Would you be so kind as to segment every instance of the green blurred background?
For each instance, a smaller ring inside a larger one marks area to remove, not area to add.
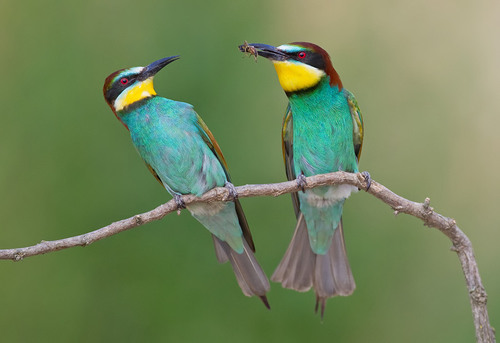
[[[81,234],[155,207],[171,198],[145,169],[127,134],[103,100],[101,88],[105,77],[116,69],[147,64],[165,56],[181,54],[183,58],[160,73],[155,83],[158,94],[193,104],[216,136],[225,154],[235,185],[285,181],[279,134],[286,100],[270,62],[244,57],[236,48],[244,41],[277,44],[300,40],[313,41],[329,51],[345,86],[355,94],[364,113],[366,133],[360,169],[370,171],[373,178],[406,198],[422,202],[427,195],[438,212],[455,218],[473,242],[483,281],[489,296],[489,314],[494,327],[500,317],[499,232],[498,215],[499,193],[499,105],[498,101],[500,46],[498,41],[500,2],[492,0],[338,1],[261,0],[245,1],[26,1],[0,0],[1,123],[0,128],[0,248],[13,248]],[[216,263],[210,236],[186,211],[85,247],[29,258],[19,263],[0,261],[0,340],[15,342],[278,342],[334,341],[339,342],[470,342],[474,340],[472,318],[462,271],[449,241],[440,233],[405,215],[395,217],[390,208],[364,192],[353,195],[345,206],[344,222],[350,259],[358,287],[351,297],[330,299],[323,324],[313,312],[314,293],[298,294],[273,283],[269,298],[273,310],[267,311],[257,299],[243,297],[229,266]],[[278,198],[241,199],[257,244],[258,259],[270,275],[288,246],[295,222],[289,195]]]

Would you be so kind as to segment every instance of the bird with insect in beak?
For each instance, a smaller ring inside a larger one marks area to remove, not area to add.
[[[198,196],[216,187],[227,187],[233,201],[226,202],[194,203],[187,206],[192,215],[211,232],[218,261],[222,263],[229,260],[233,268],[238,284],[246,296],[258,296],[269,309],[266,293],[269,289],[269,281],[254,255],[255,248],[248,224],[239,201],[234,187],[231,183],[226,163],[219,146],[209,129],[190,104],[175,101],[158,96],[153,87],[153,79],[156,73],[179,57],[173,56],[158,60],[145,67],[137,67],[119,70],[106,77],[103,89],[105,99],[116,116],[130,132],[133,144],[155,178],[174,198],[179,209],[186,207],[182,199],[182,195],[191,194]]]
[[[314,288],[316,295],[316,312],[321,304],[321,318],[324,314],[326,299],[337,295],[348,296],[355,290],[355,284],[347,257],[343,233],[342,214],[344,202],[357,188],[349,185],[325,186],[304,190],[306,176],[341,171],[357,173],[364,132],[362,116],[353,94],[346,90],[332,64],[327,52],[315,44],[304,42],[296,42],[275,47],[267,44],[250,44],[246,43],[238,48],[243,52],[269,59],[275,67],[279,81],[289,100],[282,125],[282,145],[287,178],[291,180],[297,179],[301,191],[292,194],[293,205],[297,219],[296,230],[285,254],[270,280],[281,283],[283,287],[303,292]],[[369,174],[365,173],[368,186],[370,181]]]

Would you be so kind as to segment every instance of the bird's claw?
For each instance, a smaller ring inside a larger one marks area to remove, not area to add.
[[[238,198],[238,194],[235,187],[230,181],[226,182],[224,186],[228,191],[229,195],[228,195],[227,199],[231,199],[233,201],[237,199]]]
[[[370,188],[372,180],[369,172],[368,171],[364,171],[361,173],[365,180],[367,185],[365,190],[368,191]]]
[[[177,210],[179,214],[180,210],[185,209],[186,207],[186,205],[182,198],[182,195],[175,193],[174,194],[174,201],[175,201],[177,205]]]
[[[302,172],[297,178],[296,180],[297,184],[297,187],[304,192],[305,192],[305,186],[307,185],[306,178]]]

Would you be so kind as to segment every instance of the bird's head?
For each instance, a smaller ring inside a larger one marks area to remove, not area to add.
[[[241,51],[264,57],[272,61],[278,74],[279,81],[283,89],[287,93],[292,93],[307,90],[313,88],[319,84],[324,78],[329,77],[329,82],[332,87],[336,86],[340,91],[343,87],[339,76],[333,67],[329,56],[327,52],[319,46],[312,43],[304,42],[295,42],[276,47],[265,44],[246,44],[239,47]]]
[[[180,56],[171,56],[159,60],[152,63],[145,67],[136,67],[118,70],[107,77],[103,87],[104,98],[115,114],[125,109],[130,105],[139,101],[156,95],[153,85],[153,79],[155,74],[168,64],[178,59]]]

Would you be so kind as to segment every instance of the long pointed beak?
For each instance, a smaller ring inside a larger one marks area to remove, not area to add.
[[[282,61],[286,60],[290,57],[287,54],[273,46],[265,44],[255,43],[250,44],[246,43],[239,46],[239,50],[243,52],[250,53],[256,56],[258,55],[271,60]]]
[[[175,56],[174,56],[163,58],[152,63],[145,67],[138,78],[139,82],[147,79],[153,76],[170,63],[180,58],[181,57],[177,55]]]

